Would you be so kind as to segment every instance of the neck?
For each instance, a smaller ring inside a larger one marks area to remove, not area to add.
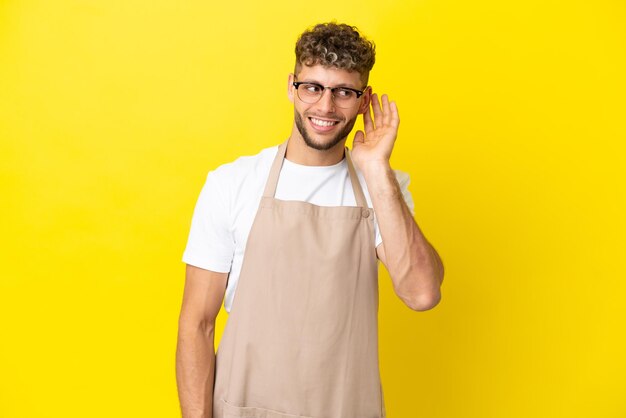
[[[294,163],[302,165],[313,166],[328,166],[338,164],[344,157],[344,153],[346,138],[345,138],[332,148],[327,150],[319,150],[309,147],[304,140],[294,123],[294,125],[289,140],[286,152],[285,158]]]

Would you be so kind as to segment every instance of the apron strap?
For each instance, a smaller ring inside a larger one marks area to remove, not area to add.
[[[279,146],[275,159],[272,164],[264,192],[262,196],[273,198],[277,188],[278,180],[286,152],[288,139]],[[357,204],[357,206],[367,209],[368,208],[366,200],[352,161],[350,151],[346,146],[345,151],[345,155],[347,162],[349,175]]]
[[[284,158],[286,151],[288,140],[287,140],[278,147],[277,154],[273,163],[271,167],[270,172],[263,195],[265,197],[269,197],[274,198],[278,182],[279,175],[281,170]]]
[[[351,152],[346,146],[345,153],[350,177],[357,204],[357,206],[367,209],[368,207],[362,188],[354,167],[351,156]]]

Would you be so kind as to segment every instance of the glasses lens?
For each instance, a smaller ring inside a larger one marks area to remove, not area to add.
[[[351,107],[355,104],[357,99],[357,94],[353,91],[348,89],[338,88],[333,92],[333,98],[336,105],[340,107]]]
[[[314,84],[309,84],[303,83],[305,84],[300,84],[297,90],[298,96],[303,102],[310,103],[315,103],[320,99],[323,94],[324,90],[321,86]]]

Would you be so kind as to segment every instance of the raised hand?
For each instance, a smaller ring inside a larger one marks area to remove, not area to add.
[[[399,116],[397,106],[395,102],[389,102],[387,95],[383,94],[379,103],[377,94],[372,94],[370,103],[373,113],[373,119],[368,108],[363,115],[364,127],[365,132],[360,130],[356,132],[353,142],[352,155],[354,162],[363,170],[372,164],[388,164],[397,135],[399,124]]]

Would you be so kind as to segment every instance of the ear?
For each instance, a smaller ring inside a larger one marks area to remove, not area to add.
[[[362,96],[363,99],[360,106],[359,105],[359,109],[358,113],[360,114],[364,114],[367,110],[368,111],[370,103],[372,91],[372,87],[371,86],[367,86],[364,91],[363,95]]]
[[[291,102],[294,103],[295,86],[294,88],[293,84],[294,80],[295,82],[295,77],[293,73],[290,73],[288,77],[288,97]]]

